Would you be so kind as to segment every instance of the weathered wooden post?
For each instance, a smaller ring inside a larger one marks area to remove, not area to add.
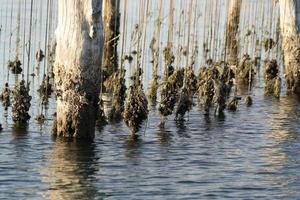
[[[240,12],[241,8],[242,0],[230,0],[229,5],[228,15],[227,18],[226,37],[226,54],[228,63],[232,65],[236,65],[238,63],[239,47],[239,35],[238,37],[239,32]]]
[[[102,9],[102,0],[58,0],[58,26],[56,32],[57,47],[56,48],[56,56],[54,69],[55,77],[55,83],[57,94],[56,134],[59,136],[82,138],[89,138],[94,136],[95,126],[95,120],[97,115],[100,86],[100,69],[102,60],[103,38]]]
[[[102,17],[103,15],[104,35],[104,42],[103,57],[102,68],[105,76],[110,76],[113,72],[117,70],[118,66],[117,46],[119,38],[120,18],[120,0],[103,0],[103,12]]]
[[[297,0],[279,0],[280,6],[280,26],[282,38],[282,45],[284,53],[285,74],[287,83],[287,87],[288,93],[292,93],[300,95],[300,49],[299,32],[300,18],[299,14],[300,10],[300,2]]]

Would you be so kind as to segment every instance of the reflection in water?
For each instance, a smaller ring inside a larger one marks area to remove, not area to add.
[[[19,128],[15,126],[13,126],[12,129],[12,135],[14,139],[18,139],[25,138],[28,136],[28,128],[27,126],[23,128]]]
[[[157,133],[159,141],[162,147],[163,146],[170,146],[170,144],[172,137],[173,136],[171,131],[167,131],[167,130],[162,129]]]
[[[142,139],[140,139],[138,135],[134,134],[136,135],[132,135],[125,137],[124,147],[125,149],[125,156],[131,161],[135,164],[139,164],[140,162],[140,157],[141,153],[140,148],[142,145]]]
[[[94,199],[95,196],[99,197],[100,194],[97,194],[97,190],[94,185],[96,181],[95,180],[95,175],[98,169],[97,165],[99,158],[97,158],[95,150],[95,144],[92,142],[64,141],[61,139],[56,139],[54,144],[53,149],[49,162],[44,170],[45,176],[43,181],[49,183],[50,187],[46,192],[47,198],[55,200],[60,199]]]
[[[285,167],[290,167],[294,165],[294,161],[298,159],[293,157],[294,153],[288,150],[294,144],[299,143],[299,139],[296,125],[299,124],[299,113],[297,107],[298,101],[294,98],[286,97],[276,104],[275,104],[271,115],[267,120],[269,126],[271,131],[267,136],[269,143],[264,149],[263,155],[262,155],[266,162],[270,164],[272,171],[276,171],[280,170],[283,174]]]

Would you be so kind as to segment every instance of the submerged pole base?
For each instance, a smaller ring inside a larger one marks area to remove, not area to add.
[[[83,105],[75,104],[70,104],[66,102],[58,101],[57,109],[57,113],[54,121],[53,134],[55,136],[69,138],[83,138],[90,139],[94,138],[95,134],[96,113],[98,112],[97,106],[88,103]]]

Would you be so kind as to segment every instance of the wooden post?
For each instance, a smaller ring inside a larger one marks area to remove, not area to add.
[[[228,64],[235,65],[238,63],[239,47],[239,38],[238,40],[239,34],[240,11],[241,9],[242,0],[230,0],[229,4],[228,17],[227,15],[228,20],[226,30],[226,52]]]
[[[102,67],[104,75],[104,80],[110,76],[118,69],[118,63],[117,46],[119,38],[120,18],[120,0],[103,0],[103,13],[104,35],[104,39],[103,60]]]
[[[60,136],[82,138],[90,138],[94,136],[95,126],[95,120],[97,115],[100,87],[100,71],[102,59],[103,39],[102,10],[102,0],[58,0],[58,26],[56,30],[56,38],[57,42],[56,51],[56,56],[54,69],[57,98],[56,135]]]
[[[285,76],[286,76],[287,88],[288,93],[292,93],[300,95],[300,54],[299,47],[300,49],[299,32],[300,19],[299,15],[300,7],[300,3],[295,0],[279,0],[280,6],[280,29],[282,37],[282,45],[284,54]]]

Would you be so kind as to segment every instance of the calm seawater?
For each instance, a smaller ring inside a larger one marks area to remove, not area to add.
[[[138,139],[129,138],[129,131],[123,123],[111,124],[96,132],[96,136],[94,142],[76,141],[65,141],[61,139],[56,139],[51,136],[52,116],[55,110],[55,103],[52,97],[46,112],[47,122],[43,125],[38,125],[34,119],[41,111],[40,100],[36,92],[42,77],[30,77],[31,84],[32,106],[30,112],[32,117],[27,129],[14,129],[11,117],[11,108],[6,112],[0,105],[0,121],[5,129],[0,134],[0,199],[123,199],[280,199],[299,199],[300,195],[300,126],[300,109],[299,102],[296,98],[284,96],[279,100],[263,96],[263,80],[257,76],[257,81],[252,93],[254,103],[252,107],[248,108],[241,101],[237,112],[227,112],[224,120],[213,117],[207,118],[196,107],[189,114],[187,121],[182,124],[175,123],[172,115],[169,119],[164,130],[157,128],[159,121],[159,115],[155,110],[151,111],[146,126],[140,134]],[[1,0],[1,23],[5,25],[5,8],[10,6],[10,0]],[[3,65],[7,62],[9,55],[3,56],[3,42],[0,46],[0,60]],[[6,70],[1,65],[0,89],[6,79]],[[10,76],[11,86],[16,81],[18,77]],[[9,44],[2,33],[1,41],[7,41],[6,52]],[[36,47],[40,39],[37,31]],[[134,19],[130,19],[128,23],[134,23]]]

